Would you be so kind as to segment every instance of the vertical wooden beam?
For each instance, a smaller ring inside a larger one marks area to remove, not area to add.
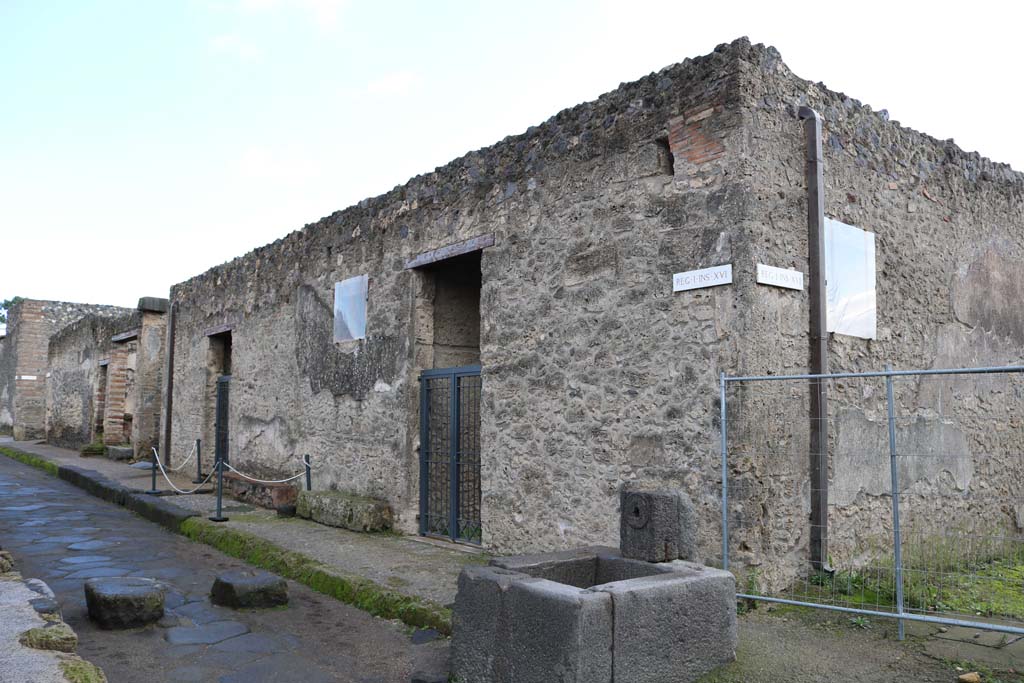
[[[828,374],[827,323],[825,265],[823,151],[821,119],[817,112],[808,107],[801,107],[799,115],[804,122],[806,149],[805,177],[807,189],[808,225],[810,332],[810,374]],[[810,532],[810,562],[815,569],[828,569],[828,401],[826,380],[810,380],[809,443],[809,472],[811,495]]]

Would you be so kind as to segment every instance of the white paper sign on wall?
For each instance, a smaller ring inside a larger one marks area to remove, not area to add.
[[[718,286],[732,283],[732,264],[726,264],[718,266],[673,274],[673,292]]]
[[[877,304],[876,299],[876,250],[874,234],[826,217],[825,231],[827,310],[827,331],[868,339],[876,339]]]
[[[802,291],[804,288],[804,274],[800,271],[793,270],[775,267],[762,264],[757,264],[756,283]]]

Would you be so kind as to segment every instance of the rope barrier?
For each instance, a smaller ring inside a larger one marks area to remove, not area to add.
[[[290,482],[299,478],[305,476],[305,471],[299,473],[289,478],[278,480],[263,480],[252,477],[241,472],[226,462],[222,464],[228,469],[242,477],[252,482],[266,484],[278,484]]]
[[[192,448],[189,454],[186,458],[180,465],[176,467],[172,467],[168,466],[166,470],[173,472],[177,472],[184,468],[185,465],[195,456],[197,451],[196,443],[194,440],[193,443]]]
[[[216,470],[212,471],[203,482],[199,484],[196,488],[188,491],[180,489],[169,479],[160,459],[159,455],[155,447],[153,446],[154,460],[164,478],[172,489],[178,493],[186,495],[193,494],[205,485],[213,476]]]

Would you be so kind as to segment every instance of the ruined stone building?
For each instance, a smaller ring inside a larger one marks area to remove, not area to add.
[[[134,457],[146,457],[157,443],[160,416],[167,300],[143,297],[137,309],[116,317],[88,315],[59,331],[50,339],[46,388],[46,438],[49,443],[75,449],[92,442],[113,446],[131,446]]]
[[[1023,359],[1024,175],[902,126],[882,112],[792,74],[774,49],[740,40],[636,81],[317,222],[171,288],[160,444],[171,462],[184,457],[195,439],[220,446],[233,465],[255,476],[282,478],[300,471],[300,455],[312,455],[314,488],[344,490],[387,500],[400,530],[480,544],[499,553],[617,542],[618,494],[623,487],[681,488],[696,504],[701,554],[713,562],[720,542],[719,375],[806,373],[810,367],[810,287],[779,287],[758,279],[761,265],[784,269],[775,284],[810,272],[804,106],[822,115],[825,215],[854,228],[874,250],[869,262],[878,309],[869,334],[832,334],[827,355],[833,371],[1015,364]],[[738,564],[795,568],[808,553],[808,412],[805,394],[773,397],[738,391],[727,402],[738,415],[730,473],[738,481],[731,515],[744,520],[732,538]],[[923,407],[920,393],[900,396],[902,410],[943,438],[928,448],[954,443],[973,454],[969,471],[936,458],[922,459],[908,474],[908,484],[950,497],[934,499],[946,511],[965,507],[955,495],[976,484],[1001,493],[969,514],[1019,534],[1024,516],[996,501],[1020,497],[1021,463],[980,460],[996,438],[1013,447],[1016,432],[987,433],[981,421],[953,433]],[[838,386],[830,404],[832,475],[854,477],[835,498],[838,554],[859,529],[885,524],[889,508],[872,482],[857,479],[856,448],[884,424],[868,388]],[[61,337],[51,359],[55,372],[78,372],[83,390],[97,372],[61,349],[79,335],[98,350],[108,331],[85,324]],[[83,438],[89,425],[55,396],[50,426]],[[1011,392],[1004,403],[1017,411],[1024,398]]]
[[[156,444],[162,403],[166,299],[142,298],[137,309],[21,299],[9,311],[8,335],[0,340],[0,433],[9,433],[19,440],[46,439],[49,443],[76,449],[93,442],[114,446],[132,446],[134,456],[147,455]]]
[[[7,334],[0,349],[0,433],[12,434],[18,440],[44,439],[46,427],[46,380],[48,361],[49,338],[56,332],[88,315],[100,318],[115,318],[131,311],[119,307],[26,299],[19,299],[14,302],[8,312]]]

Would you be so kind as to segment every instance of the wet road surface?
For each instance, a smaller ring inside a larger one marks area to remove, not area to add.
[[[225,570],[251,567],[216,550],[180,537],[122,508],[103,502],[60,480],[4,457],[0,457],[0,546],[12,553],[24,578],[38,577],[48,583],[61,603],[64,618],[80,636],[79,655],[103,668],[111,683],[213,681],[225,683],[265,681],[315,683],[334,681],[358,683],[406,683],[417,662],[425,657],[436,660],[441,641],[414,646],[405,627],[376,618],[289,581],[290,606],[268,610],[233,610],[212,605],[207,597],[215,575]],[[83,585],[89,577],[142,576],[157,579],[168,585],[165,618],[157,625],[126,631],[103,631],[87,618]]]

